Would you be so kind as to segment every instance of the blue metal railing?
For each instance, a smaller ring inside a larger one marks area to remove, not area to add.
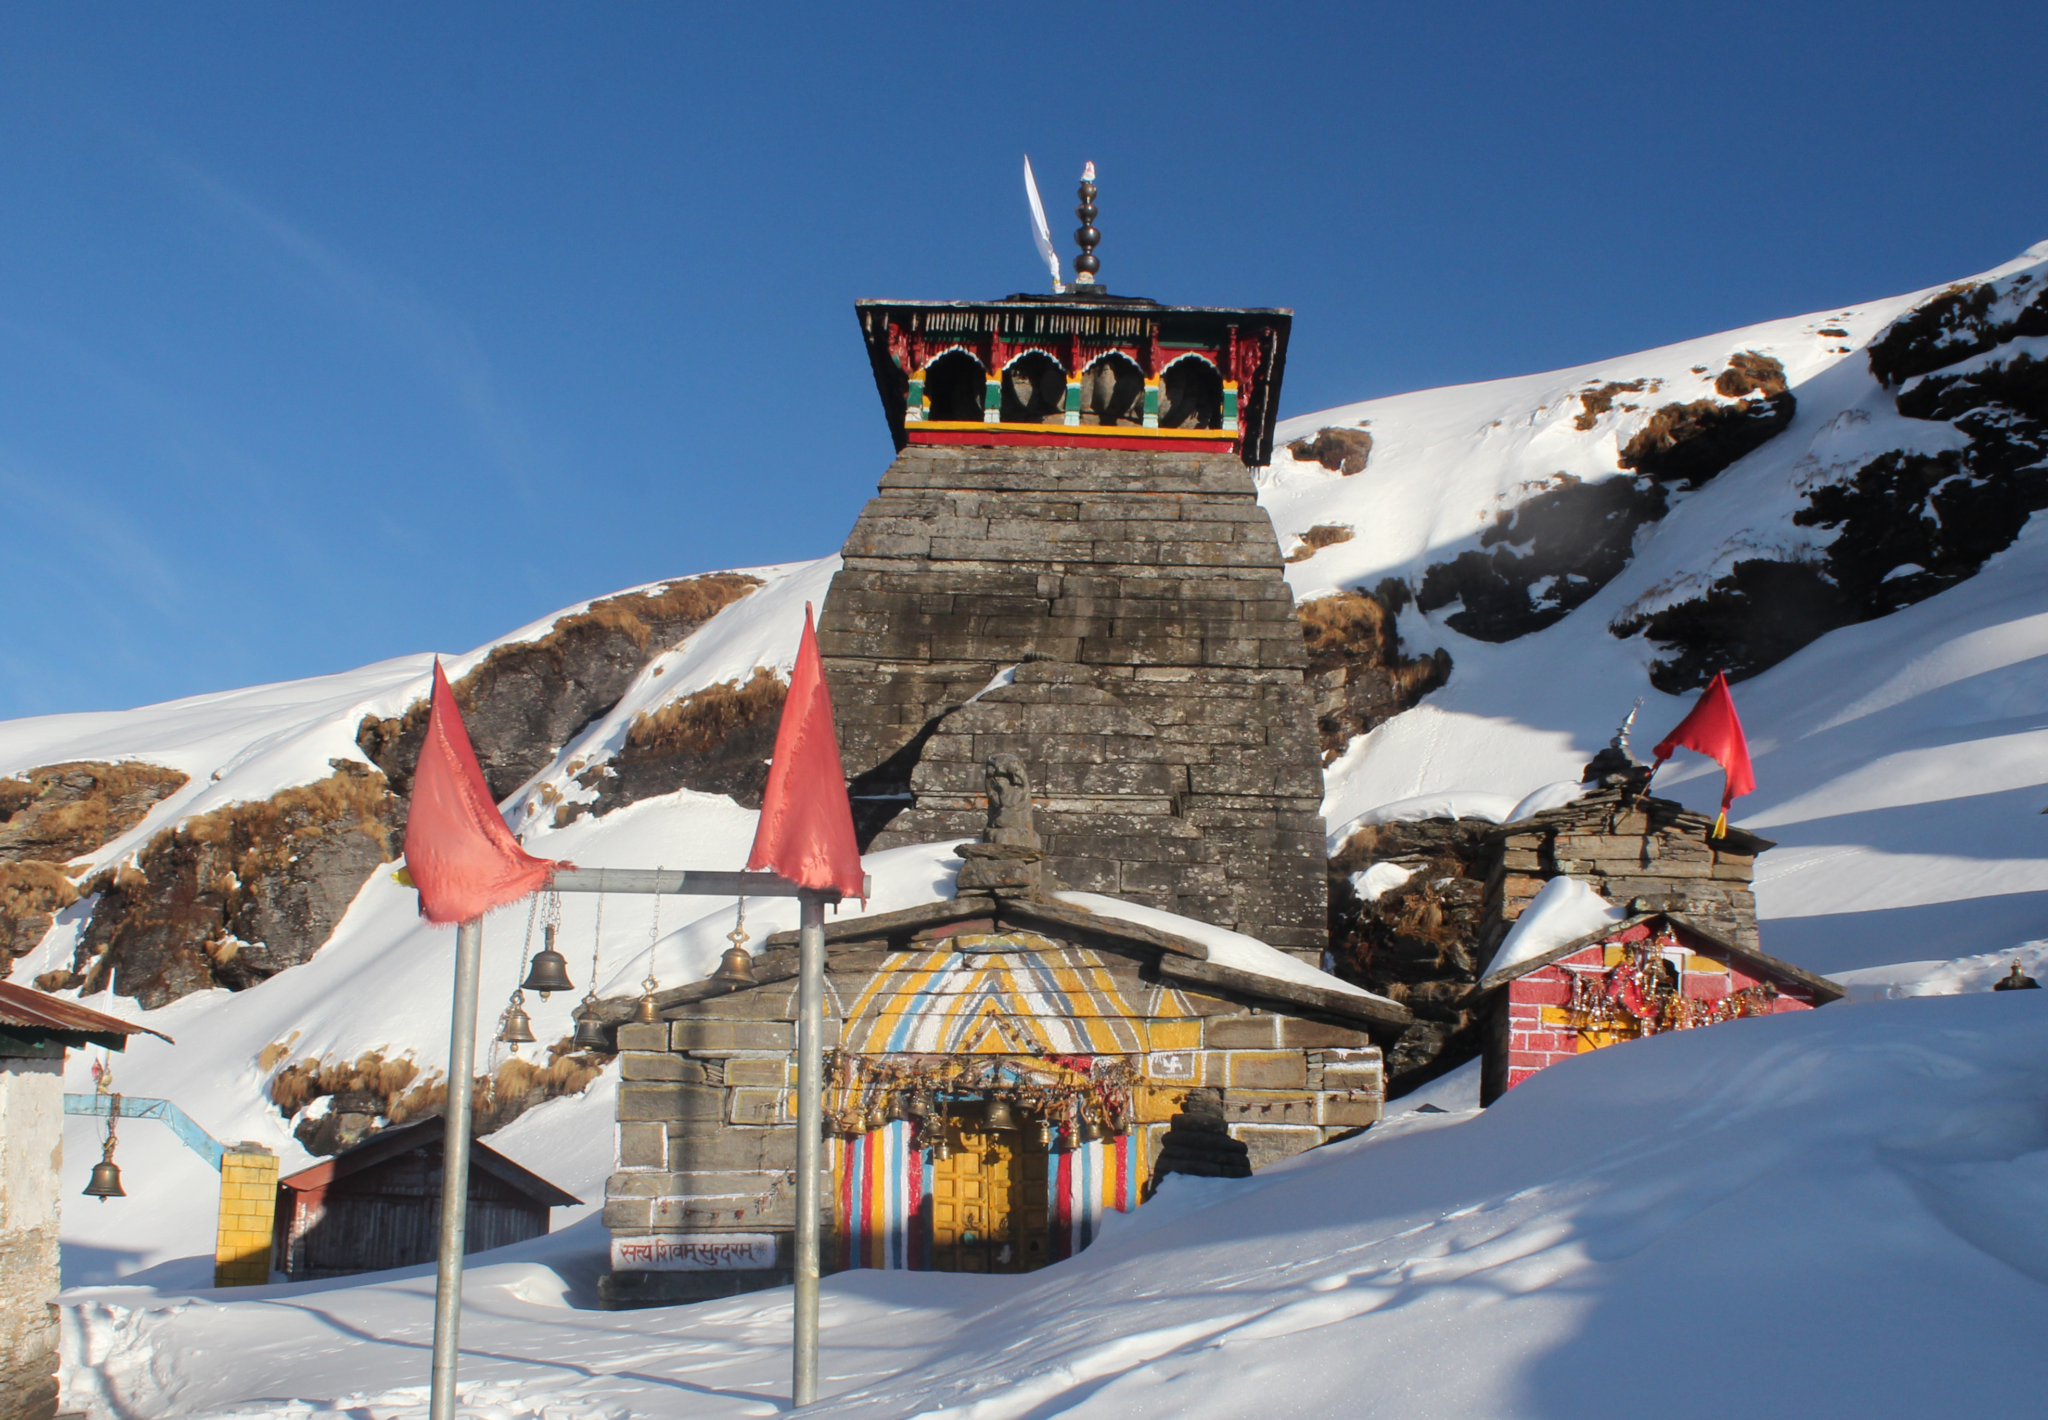
[[[67,1094],[63,1096],[64,1114],[125,1119],[155,1119],[167,1124],[177,1137],[219,1172],[221,1168],[225,1148],[169,1100],[112,1094]]]

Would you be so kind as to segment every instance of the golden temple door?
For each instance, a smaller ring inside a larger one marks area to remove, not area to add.
[[[1028,1131],[988,1131],[977,1116],[960,1120],[951,1157],[934,1163],[931,1186],[933,1206],[933,1270],[988,1273],[1022,1273],[1044,1266],[1048,1259],[1049,1185],[1048,1157]]]

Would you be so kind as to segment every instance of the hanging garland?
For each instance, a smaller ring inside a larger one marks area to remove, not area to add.
[[[1127,1133],[1133,1118],[1132,1095],[1138,1079],[1130,1066],[1116,1059],[1020,1052],[1004,1056],[866,1055],[836,1049],[826,1054],[826,1084],[832,1095],[825,1110],[828,1129],[848,1138],[870,1133],[894,1119],[914,1122],[921,1143],[928,1145],[945,1134],[948,1101],[978,1096],[1035,1115],[1048,1139],[1054,1132],[1067,1142]]]
[[[1681,994],[1678,974],[1662,953],[1681,946],[1668,927],[1655,939],[1626,945],[1621,961],[1603,971],[1574,971],[1571,998],[1565,1012],[1573,1029],[1633,1038],[1702,1027],[1738,1018],[1773,1014],[1778,993],[1776,986],[1765,981],[1711,1001],[1688,998]]]

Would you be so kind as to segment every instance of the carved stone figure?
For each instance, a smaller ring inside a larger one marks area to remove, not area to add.
[[[984,775],[988,798],[988,818],[983,841],[992,844],[1038,849],[1042,845],[1034,828],[1028,767],[1022,755],[1011,752],[999,752],[988,757],[984,764]]]

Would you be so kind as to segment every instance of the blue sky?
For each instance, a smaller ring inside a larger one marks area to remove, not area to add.
[[[832,552],[891,456],[850,308],[857,296],[988,297],[1039,286],[1017,171],[1033,155],[1063,251],[1079,163],[1100,166],[1103,279],[1112,289],[1191,303],[1290,305],[1298,311],[1283,412],[1577,363],[1753,321],[1882,296],[1975,272],[2047,237],[2048,8],[2033,5],[1112,6],[138,5],[0,9],[0,512],[7,528],[0,717],[114,707],[339,669],[418,649],[462,650],[579,598],[687,572]]]

